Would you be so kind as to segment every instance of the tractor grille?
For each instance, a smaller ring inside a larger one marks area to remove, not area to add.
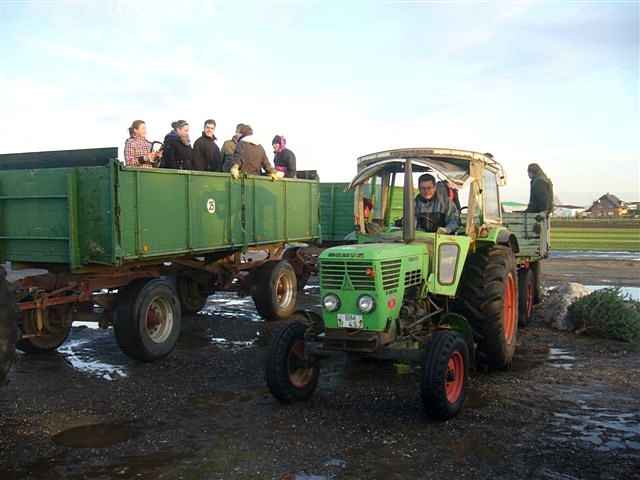
[[[415,270],[407,272],[406,271],[405,278],[405,287],[409,287],[413,286],[418,285],[421,283],[422,279],[421,270]]]
[[[375,279],[367,275],[367,269],[374,269],[370,262],[362,261],[329,261],[323,260],[320,264],[321,287],[328,289],[344,289],[367,290],[375,290]]]
[[[387,293],[393,292],[397,289],[399,285],[401,266],[401,260],[390,260],[386,261],[383,261],[381,265],[382,267],[382,282],[383,290]]]

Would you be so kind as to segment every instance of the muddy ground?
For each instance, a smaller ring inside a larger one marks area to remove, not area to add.
[[[0,479],[307,479],[421,479],[425,478],[496,479],[640,479],[640,353],[623,344],[555,332],[538,325],[522,330],[514,365],[509,371],[473,373],[465,408],[457,418],[445,423],[432,422],[423,415],[418,392],[419,373],[388,364],[338,358],[324,365],[317,393],[310,402],[283,407],[269,395],[262,376],[267,333],[250,300],[218,294],[211,297],[204,313],[188,318],[177,350],[164,361],[148,365],[132,361],[119,351],[111,331],[77,326],[59,353],[36,356],[21,355],[7,385],[0,392]],[[585,283],[638,286],[637,262],[605,260],[595,266],[562,258],[549,260],[546,270],[548,286],[562,279]],[[319,301],[317,286],[310,285],[300,303],[313,306]]]

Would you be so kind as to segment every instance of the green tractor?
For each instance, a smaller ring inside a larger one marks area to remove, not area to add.
[[[308,399],[318,384],[320,359],[338,352],[421,365],[421,397],[427,414],[436,419],[448,419],[457,414],[463,406],[469,371],[478,361],[492,368],[501,369],[510,366],[516,348],[518,327],[529,319],[540,288],[540,261],[548,252],[548,217],[546,213],[503,212],[498,189],[506,182],[503,167],[488,154],[448,149],[403,149],[376,153],[358,158],[358,173],[348,188],[355,194],[354,213],[357,244],[327,248],[319,257],[322,315],[298,311],[273,339],[267,361],[266,378],[271,393],[283,403]],[[461,227],[451,235],[425,226],[425,219],[415,218],[415,184],[416,176],[427,172],[439,180],[438,195],[448,195],[453,186],[467,204],[461,208]],[[402,185],[403,205],[402,219],[392,217],[393,196],[398,194],[397,182]]]

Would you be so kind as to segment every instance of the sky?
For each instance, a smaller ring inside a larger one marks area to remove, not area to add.
[[[551,178],[560,202],[584,205],[608,191],[628,201],[640,200],[640,102],[639,45],[640,3],[636,1],[325,1],[217,2],[207,0],[195,2],[0,0],[0,149],[2,153],[111,146],[122,147],[132,119],[146,120],[149,140],[163,140],[172,120],[185,119],[192,125],[192,140],[199,136],[204,119],[216,118],[220,143],[231,136],[237,123],[248,123],[269,153],[273,134],[283,134],[297,157],[299,169],[318,169],[322,181],[348,181],[355,173],[357,156],[396,147],[451,147],[492,153],[506,168],[508,183],[501,198],[525,202],[530,194],[526,166],[537,161]]]

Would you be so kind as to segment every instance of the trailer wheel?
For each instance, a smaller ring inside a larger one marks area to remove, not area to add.
[[[301,319],[288,324],[275,334],[267,357],[266,372],[266,382],[273,396],[283,403],[307,400],[313,393],[318,385],[319,369],[317,362],[305,358],[305,333],[307,328]],[[297,318],[297,314],[291,318]]]
[[[193,314],[198,313],[205,305],[208,297],[210,293],[206,285],[191,276],[185,275],[177,276],[176,282],[176,286],[181,305],[182,312],[184,313]]]
[[[534,306],[540,303],[544,294],[543,290],[542,277],[543,266],[541,261],[536,261],[531,264],[531,269],[533,273],[534,285]]]
[[[19,312],[16,303],[14,294],[10,287],[6,277],[6,273],[4,269],[0,267],[0,385],[4,384],[8,373],[15,360],[15,351],[17,335],[17,321]]]
[[[535,302],[535,284],[534,275],[531,269],[527,269],[518,272],[518,286],[519,290],[518,294],[519,298],[519,311],[518,324],[523,327],[527,326],[531,320],[533,315],[533,309]]]
[[[464,404],[468,374],[468,364],[469,354],[466,342],[461,335],[451,331],[436,331],[425,346],[426,351],[421,386],[421,396],[426,413],[432,418],[440,420],[446,420],[458,414]]]
[[[294,270],[287,260],[283,260],[264,263],[255,273],[252,288],[252,296],[258,313],[267,321],[274,320],[284,320],[290,317],[295,312],[297,296],[297,278]]]
[[[24,335],[17,343],[17,348],[25,353],[45,353],[55,350],[65,342],[71,330],[72,324],[72,309],[70,305],[60,305],[47,308],[44,315],[44,332],[40,335],[35,335],[38,333],[37,324],[37,319],[35,310],[23,312],[22,317],[22,331]]]
[[[468,257],[463,273],[460,287],[459,306],[469,320],[474,330],[479,333],[478,352],[490,367],[498,369],[505,368],[511,363],[516,348],[518,321],[518,297],[517,266],[513,251],[508,246],[496,245],[490,248],[480,249]]]
[[[114,329],[117,342],[125,354],[140,361],[149,362],[163,358],[174,349],[180,332],[181,324],[181,307],[177,294],[169,281],[163,278],[156,278],[136,281],[126,287],[120,295],[117,302],[114,319]]]

